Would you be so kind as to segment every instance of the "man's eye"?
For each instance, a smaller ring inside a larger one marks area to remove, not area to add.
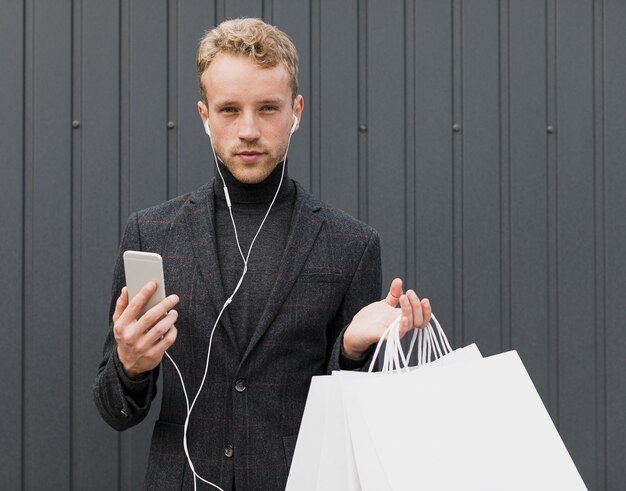
[[[236,109],[233,107],[225,107],[221,109],[221,112],[226,113],[232,113],[236,112]]]
[[[272,112],[277,110],[277,108],[275,106],[267,105],[266,106],[262,106],[261,110],[265,112]]]

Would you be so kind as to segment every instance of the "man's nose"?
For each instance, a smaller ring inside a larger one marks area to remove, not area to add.
[[[260,136],[260,129],[258,123],[256,119],[253,115],[243,115],[240,121],[239,130],[238,134],[240,139],[247,140],[257,140]]]

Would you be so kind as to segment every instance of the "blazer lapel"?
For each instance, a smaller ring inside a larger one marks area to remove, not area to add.
[[[209,296],[215,313],[214,318],[219,314],[226,300],[217,255],[214,220],[214,204],[213,179],[191,195],[184,213],[191,246],[202,276],[206,283]],[[227,308],[222,315],[220,321],[236,351],[238,351],[237,345]]]
[[[321,229],[324,219],[318,212],[321,206],[320,202],[304,190],[301,186],[297,185],[297,197],[294,209],[289,235],[276,280],[258,324],[242,359],[242,363],[253,349],[273,321],[293,287]]]

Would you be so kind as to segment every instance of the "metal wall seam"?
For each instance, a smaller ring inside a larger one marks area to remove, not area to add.
[[[369,214],[368,199],[368,134],[367,130],[368,122],[368,8],[368,0],[360,0],[357,6],[357,50],[358,54],[357,67],[358,80],[357,84],[358,98],[357,116],[358,132],[357,163],[358,169],[357,173],[358,179],[357,191],[358,195],[357,204],[358,213],[357,218],[367,222]]]
[[[510,0],[502,0],[499,4],[499,61],[500,83],[499,95],[500,117],[499,125],[500,131],[499,139],[500,171],[500,205],[501,209],[500,218],[500,316],[500,350],[505,351],[511,349],[512,332],[511,313],[511,277],[511,135],[511,77]]]
[[[548,294],[549,298],[548,305],[548,372],[547,376],[548,396],[547,407],[558,429],[559,423],[559,407],[558,394],[559,390],[558,325],[559,314],[558,309],[558,242],[557,229],[558,221],[557,196],[557,160],[556,144],[557,136],[552,132],[546,132],[547,150],[546,161],[548,186],[546,199],[548,204],[547,235],[548,239],[547,246],[548,268],[547,274]],[[556,66],[557,62],[556,37],[556,0],[546,0],[546,36],[547,44],[546,48],[547,56],[546,76],[547,88],[546,126],[555,126],[557,115],[557,100],[556,96],[557,84]]]
[[[453,205],[453,239],[454,243],[453,262],[453,294],[454,298],[453,333],[454,345],[465,345],[464,320],[464,291],[463,284],[464,280],[463,267],[464,246],[463,241],[463,134],[460,129],[463,118],[463,15],[462,9],[463,5],[462,0],[452,0],[452,15],[453,19],[452,40],[452,75],[453,79],[452,104],[452,114],[453,128],[451,128],[451,144],[453,148],[452,167],[453,185],[451,198]]]
[[[595,296],[594,302],[595,316],[595,397],[595,435],[596,439],[595,460],[595,483],[596,489],[607,489],[608,478],[607,457],[607,404],[606,351],[606,250],[605,205],[606,201],[605,188],[605,72],[605,59],[604,55],[605,33],[604,2],[596,0],[593,4],[593,57],[594,71],[593,75],[594,119],[594,230],[595,282],[594,286]]]
[[[416,94],[417,88],[415,72],[416,68],[415,52],[416,6],[415,2],[404,0],[404,7],[404,77],[404,122],[405,186],[406,215],[405,222],[405,276],[406,284],[419,289],[417,265],[418,261],[417,254],[417,232],[418,228],[416,205],[416,194],[418,189],[416,165]],[[419,296],[421,289],[417,290]]]
[[[321,56],[321,2],[317,1],[310,1],[310,29],[311,35],[310,54],[311,66],[310,73],[311,101],[309,115],[311,136],[310,141],[311,169],[310,167],[310,184],[309,191],[317,196],[321,196],[321,157],[322,153],[321,130],[321,113],[322,109],[321,92],[322,63]]]
[[[75,400],[78,392],[75,387],[83,371],[75,361],[80,359],[80,337],[82,293],[82,232],[81,228],[82,224],[82,133],[81,129],[82,117],[82,50],[84,45],[82,37],[82,2],[71,0],[71,54],[70,65],[71,69],[70,80],[71,91],[70,102],[71,106],[70,113],[72,120],[72,130],[70,134],[70,232],[71,236],[70,245],[70,293],[69,304],[70,310],[69,357],[70,361],[69,382],[69,458],[69,470],[68,475],[70,488],[74,487],[77,480],[76,476],[75,453],[77,446],[75,441],[78,433],[75,428],[77,422],[75,418],[79,414],[78,407],[79,400]]]

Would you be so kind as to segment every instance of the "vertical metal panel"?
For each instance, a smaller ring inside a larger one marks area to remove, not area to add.
[[[108,304],[113,263],[118,245],[119,213],[118,209],[119,183],[119,41],[120,35],[119,2],[100,2],[96,0],[84,0],[75,16],[75,70],[75,98],[77,90],[80,106],[75,105],[74,119],[80,122],[80,127],[74,131],[75,162],[73,211],[74,215],[73,281],[74,303],[72,324],[73,334],[72,451],[72,485],[74,489],[89,489],[94,487],[94,476],[98,476],[97,481],[100,489],[117,489],[119,472],[117,455],[119,451],[118,436],[99,416],[90,397],[95,365],[102,354],[102,347],[108,328]]]
[[[453,256],[452,260],[453,270],[452,280],[453,284],[453,315],[452,331],[454,344],[462,344],[464,337],[464,327],[463,302],[464,298],[463,269],[463,181],[462,177],[463,165],[463,139],[460,131],[463,115],[462,38],[462,0],[453,0],[452,6],[452,101],[453,138],[452,143],[452,194],[451,198],[453,209],[453,232],[452,236]]]
[[[130,212],[130,194],[129,190],[130,162],[130,133],[129,129],[130,121],[130,68],[131,64],[130,49],[130,3],[126,1],[121,0],[120,5],[120,37],[119,41],[120,47],[120,74],[119,79],[120,101],[119,107],[120,113],[120,132],[119,136],[120,154],[120,182],[119,205],[119,230],[118,235],[120,239],[127,219]]]
[[[556,55],[556,0],[548,0],[546,4],[546,80],[546,96],[547,100],[546,109],[547,125],[553,127],[553,134],[548,134],[546,158],[546,166],[548,187],[547,192],[547,229],[548,241],[547,245],[548,265],[547,271],[548,281],[548,323],[547,332],[549,349],[547,362],[548,370],[546,376],[548,388],[548,396],[547,407],[554,421],[558,426],[558,300],[558,282],[557,211],[557,141],[555,130],[557,120],[556,113],[557,102]]]
[[[463,195],[455,197],[463,201],[463,273],[464,333],[466,342],[478,341],[484,354],[491,354],[499,351],[500,311],[500,214],[499,129],[499,92],[498,3],[494,0],[481,0],[464,3],[462,8],[463,62],[463,121],[462,125],[463,143]]]
[[[32,91],[30,149],[32,160],[30,172],[31,187],[26,194],[28,229],[26,292],[25,304],[27,319],[24,335],[24,489],[67,489],[70,485],[70,424],[71,358],[70,354],[71,250],[71,110],[71,55],[72,9],[71,0],[53,2],[36,2],[27,7],[32,28],[31,50],[27,56],[28,70],[27,90]]]
[[[405,92],[404,61],[405,48],[404,23],[404,1],[394,0],[383,3],[369,1],[367,13],[367,79],[367,165],[366,169],[368,185],[366,190],[368,222],[380,232],[385,274],[383,288],[385,292],[395,276],[403,276],[406,269],[406,220],[407,216],[405,194],[407,186],[405,175],[406,162],[405,155],[405,111],[404,96]]]
[[[416,162],[416,68],[416,40],[417,36],[416,19],[416,2],[403,2],[404,54],[403,58],[404,70],[404,116],[403,120],[405,171],[405,206],[406,210],[405,231],[405,245],[406,249],[405,260],[405,282],[416,290],[417,294],[421,296],[427,295],[420,288],[417,278],[416,254],[417,200],[417,193],[415,188],[417,167]]]
[[[252,17],[263,18],[263,4],[264,2],[256,0],[224,0],[224,19],[229,19],[239,17]]]
[[[311,124],[310,131],[311,138],[310,153],[311,164],[310,173],[310,185],[308,189],[315,194],[319,196],[321,185],[321,166],[322,162],[321,143],[322,130],[321,127],[321,93],[322,89],[321,60],[321,9],[319,1],[311,1],[310,14],[311,18],[310,25],[311,38],[310,61],[310,100],[308,105],[309,119]]]
[[[510,311],[511,327],[510,345],[520,353],[540,394],[548,401],[546,381],[547,365],[549,344],[547,335],[548,317],[547,199],[546,142],[548,135],[546,128],[546,33],[545,4],[543,0],[523,2],[510,2],[510,57],[508,61],[509,81],[509,130],[510,146],[506,161],[501,164],[510,167],[509,183],[510,191],[510,229]]]
[[[409,248],[409,254],[414,254],[413,262],[416,266],[415,283],[418,293],[429,296],[434,311],[448,332],[452,335],[453,325],[454,272],[453,205],[452,100],[452,3],[423,0],[415,3],[414,17],[406,22],[414,25],[414,65],[412,71],[407,73],[408,90],[414,93],[414,113],[413,132],[407,145],[413,144],[413,159],[408,159],[407,165],[415,168],[409,191],[413,190],[415,203],[414,249]]]
[[[167,78],[166,122],[167,132],[166,143],[167,151],[166,155],[167,163],[167,196],[170,198],[180,195],[178,180],[179,168],[179,163],[177,158],[178,148],[178,134],[176,126],[176,122],[178,115],[177,109],[178,95],[177,85],[178,71],[178,2],[172,2],[168,1],[166,17],[167,19],[167,68],[166,72]]]
[[[167,39],[167,1],[133,0],[128,6],[128,47],[121,47],[129,52],[129,71],[123,75],[128,77],[129,102],[128,113],[129,165],[128,189],[130,210],[134,211],[164,201],[167,197],[168,184],[167,139],[167,64],[168,60]],[[121,455],[122,462],[121,477],[123,489],[139,489],[142,485],[147,463],[147,451],[150,442],[152,426],[158,414],[158,404],[154,404],[150,414],[139,426],[123,433]]]
[[[177,142],[177,195],[196,189],[214,175],[214,161],[208,138],[204,132],[196,105],[200,99],[200,95],[195,63],[195,56],[199,40],[205,32],[215,24],[214,9],[212,4],[203,0],[178,2],[178,21],[176,31],[176,61],[171,61],[176,74],[176,86],[168,90],[177,90],[174,97],[176,111],[175,117],[169,116],[176,125],[175,133]]]
[[[585,481],[592,484],[595,479],[595,428],[588,423],[594,419],[595,400],[594,353],[590,346],[589,328],[594,325],[594,259],[594,227],[593,114],[593,22],[592,1],[581,2],[557,2],[557,178],[558,297],[559,371],[559,424],[563,437]]]
[[[129,51],[130,61],[129,80],[130,100],[129,115],[130,159],[131,164],[129,180],[130,188],[130,209],[136,210],[164,201],[167,197],[167,41],[167,1],[133,0],[129,7]]]
[[[311,63],[312,37],[311,32],[313,19],[311,15],[309,1],[273,0],[271,4],[271,17],[267,21],[275,25],[288,34],[298,50],[299,62],[299,92],[304,98],[304,112],[301,119],[299,130],[293,135],[290,146],[288,159],[290,176],[296,179],[307,189],[311,189],[311,153],[310,149],[312,138],[311,132],[312,108],[309,104],[314,104],[315,100],[311,96]]]
[[[320,119],[321,133],[321,198],[356,217],[358,210],[358,163],[356,158],[358,114],[358,48],[357,44],[358,34],[358,2],[354,0],[338,3],[326,0],[320,2],[321,27],[320,52],[321,65],[320,70],[321,81],[320,100],[315,102],[321,105]]]
[[[594,421],[595,431],[595,480],[594,484],[596,489],[605,489],[607,482],[607,425],[606,418],[607,412],[606,401],[606,301],[605,220],[605,176],[604,143],[605,139],[604,126],[605,115],[604,106],[604,75],[605,71],[604,58],[604,2],[594,2],[593,24],[594,108],[594,246],[595,265],[594,302],[595,306],[594,319],[595,325],[594,338],[595,415]],[[622,435],[626,440],[626,428]],[[621,408],[626,412],[626,406]]]
[[[606,377],[606,490],[620,489],[626,481],[626,383],[626,371],[624,367],[626,348],[626,303],[623,298],[626,287],[626,223],[625,217],[626,203],[626,167],[625,163],[626,145],[626,4],[618,0],[605,1],[604,19],[605,25],[604,54],[604,90],[605,95],[604,108],[596,108],[604,113],[604,158],[605,178],[602,184],[605,190],[603,209],[605,216],[604,242],[605,246],[603,253],[606,262],[604,284],[606,295],[604,303],[598,307],[605,309],[605,325],[597,328],[605,327],[606,337],[605,357]]]
[[[368,112],[368,105],[369,93],[368,89],[369,53],[368,28],[369,2],[365,1],[358,4],[357,35],[358,56],[357,61],[358,93],[358,111],[357,115],[358,125],[357,149],[358,175],[358,213],[357,217],[366,222],[369,218],[368,199],[369,165]],[[383,277],[383,282],[388,282]]]
[[[500,107],[499,124],[500,196],[500,329],[500,350],[510,349],[511,345],[511,156],[511,29],[511,10],[510,2],[499,2],[499,60],[500,65],[499,90],[499,103]]]
[[[4,2],[0,5],[0,47],[12,47],[8,49],[0,49],[0,89],[4,95],[0,98],[0,145],[1,150],[0,206],[3,232],[0,236],[0,256],[3,262],[0,289],[0,308],[5,316],[2,331],[3,355],[0,359],[0,391],[3,401],[2,410],[3,416],[0,421],[0,432],[3,436],[0,445],[0,475],[7,490],[21,489],[22,477],[21,461],[23,446],[22,438],[23,384],[22,360],[23,352],[22,338],[23,318],[23,279],[22,275],[23,253],[23,183],[24,161],[23,143],[24,129],[23,101],[24,93],[24,9],[22,1]]]

